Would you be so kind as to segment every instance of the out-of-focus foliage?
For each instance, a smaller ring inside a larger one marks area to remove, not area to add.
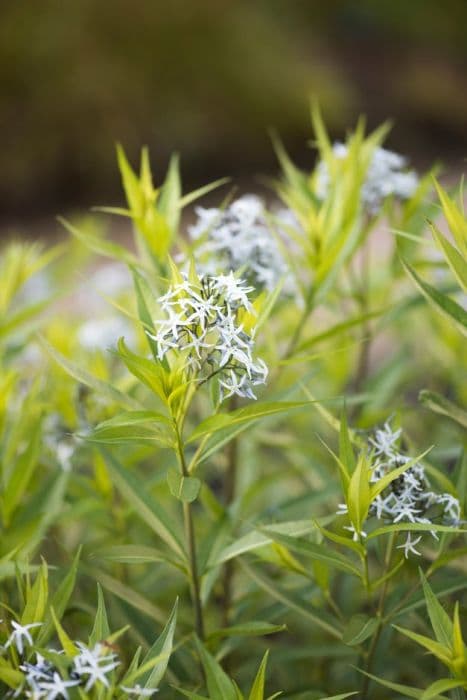
[[[193,183],[228,173],[250,175],[251,169],[268,171],[273,165],[264,125],[275,125],[298,156],[305,136],[306,95],[317,94],[330,124],[341,132],[358,113],[365,112],[374,125],[388,116],[399,119],[398,138],[416,153],[430,149],[430,155],[447,152],[459,159],[459,148],[465,152],[466,88],[465,78],[467,9],[464,0],[413,0],[409,3],[370,0],[327,2],[292,0],[222,2],[210,0],[160,2],[141,0],[136,7],[128,0],[77,0],[64,6],[54,0],[31,3],[4,0],[0,13],[0,85],[2,108],[2,169],[0,191],[5,208],[63,209],[64,202],[75,204],[117,196],[117,182],[113,174],[112,147],[119,139],[134,156],[143,140],[165,161],[173,149],[183,151],[186,177]]]

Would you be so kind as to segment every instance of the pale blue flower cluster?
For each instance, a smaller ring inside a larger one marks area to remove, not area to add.
[[[197,265],[202,273],[212,275],[232,271],[240,273],[255,289],[272,291],[284,276],[283,293],[293,293],[291,276],[278,239],[274,235],[268,222],[265,206],[262,200],[254,195],[245,195],[232,202],[226,209],[196,207],[195,211],[197,216],[197,222],[188,229],[192,239],[201,241],[196,250]]]
[[[361,201],[366,210],[373,215],[379,212],[385,200],[390,197],[402,200],[410,199],[417,189],[419,182],[416,172],[407,168],[407,159],[399,154],[377,146],[373,152],[372,156],[361,191]],[[331,184],[331,177],[326,163],[322,160],[317,167],[316,194],[318,198],[324,200],[329,192]],[[333,145],[333,153],[336,159],[345,159],[348,154],[348,147],[344,144],[338,142]]]
[[[458,499],[448,493],[436,493],[432,491],[422,463],[414,463],[373,500],[369,511],[377,517],[396,524],[401,522],[431,524],[430,511],[434,508],[433,516],[440,515],[446,524],[457,525],[460,519],[460,505]],[[377,429],[370,442],[375,460],[371,477],[371,482],[377,482],[389,472],[411,461],[411,457],[401,453],[398,447],[402,432],[400,428],[394,431],[387,422],[382,429]],[[421,535],[413,540],[409,531],[405,543],[398,547],[403,548],[406,558],[410,552],[419,555],[414,546],[421,541]],[[432,535],[436,538],[436,533],[432,531]]]
[[[75,644],[78,653],[74,656],[65,677],[63,673],[56,665],[36,651],[32,652],[33,638],[31,630],[43,626],[40,622],[23,625],[13,620],[10,625],[12,631],[1,649],[6,652],[12,646],[23,661],[19,667],[23,674],[23,681],[17,689],[10,691],[6,697],[15,698],[27,698],[33,700],[69,700],[71,689],[78,688],[86,694],[95,689],[100,692],[104,689],[109,689],[111,685],[110,675],[120,664],[116,653],[108,651],[103,643],[97,643],[92,648],[79,641]],[[131,687],[120,685],[119,690],[127,696],[151,697],[158,689],[144,689],[139,686]],[[30,656],[33,652],[33,661],[25,660]],[[49,649],[51,653],[57,654],[57,650]]]
[[[248,296],[253,290],[231,273],[227,275],[201,276],[199,285],[186,279],[181,283],[173,285],[158,301],[166,317],[154,322],[158,327],[157,334],[147,333],[157,343],[158,355],[161,360],[172,350],[183,351],[187,369],[201,382],[217,376],[222,398],[234,395],[255,399],[253,387],[266,381],[268,370],[262,359],[253,357],[254,343],[254,329],[247,333],[239,319],[240,311],[255,313]]]

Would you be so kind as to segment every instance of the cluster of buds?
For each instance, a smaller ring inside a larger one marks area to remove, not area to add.
[[[384,201],[389,197],[394,197],[401,200],[405,200],[412,197],[418,186],[418,178],[415,171],[407,169],[407,159],[396,153],[376,146],[372,156],[361,191],[361,201],[366,210],[372,215],[378,214]],[[331,177],[326,163],[322,160],[317,167],[316,193],[319,199],[324,200],[330,191]],[[334,157],[343,160],[348,156],[348,147],[340,142],[334,144],[333,151]]]
[[[31,630],[40,627],[43,623],[35,623],[22,625],[12,620],[10,634],[2,648],[5,653],[10,647],[14,648],[22,661],[19,668],[23,675],[22,682],[16,690],[11,690],[6,697],[13,698],[30,698],[34,700],[69,700],[70,692],[75,688],[80,690],[80,697],[94,689],[99,693],[111,687],[109,676],[120,664],[116,652],[109,652],[104,643],[97,643],[91,648],[79,641],[75,643],[78,652],[73,658],[65,674],[61,663],[60,668],[51,661],[32,649],[34,643]],[[118,690],[128,697],[151,697],[158,689],[143,689],[138,685],[132,688],[120,685]],[[58,654],[55,649],[47,649],[51,656]],[[32,660],[25,659],[32,656]]]
[[[265,289],[271,292],[288,270],[277,240],[272,233],[265,216],[265,207],[261,199],[254,195],[244,195],[224,209],[196,207],[197,222],[189,228],[189,235],[195,240],[203,238],[197,249],[197,257],[199,268],[204,274],[214,275],[220,273],[234,271],[241,271],[242,276],[259,291]],[[293,289],[287,289],[287,279],[282,290],[287,293],[293,293]]]
[[[254,316],[255,312],[248,296],[254,289],[230,275],[202,276],[196,282],[186,279],[170,287],[166,294],[157,300],[167,318],[154,322],[159,326],[156,334],[147,333],[157,344],[160,361],[172,350],[183,354],[187,371],[201,384],[217,376],[222,399],[235,394],[242,397],[256,398],[252,387],[265,383],[269,370],[261,359],[253,357],[254,343],[254,328],[246,332],[242,318]]]
[[[460,520],[460,505],[458,499],[448,493],[436,493],[432,491],[422,463],[415,463],[390,484],[383,492],[374,499],[370,507],[370,513],[381,519],[394,523],[404,522],[428,524],[441,517],[445,524],[458,525]],[[370,481],[376,482],[392,470],[410,462],[412,458],[401,453],[398,447],[401,435],[401,429],[393,431],[387,422],[382,429],[377,429],[370,442],[375,460]],[[421,535],[413,540],[410,533],[402,547],[407,557],[409,552],[419,555],[414,546],[421,540]]]

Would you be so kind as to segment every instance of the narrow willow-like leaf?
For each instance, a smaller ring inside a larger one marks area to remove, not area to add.
[[[438,697],[440,693],[451,690],[457,688],[465,687],[465,681],[452,679],[453,678],[443,678],[445,679],[440,679],[431,684],[423,693],[421,696],[421,700],[433,700]]]
[[[196,646],[204,669],[208,691],[211,698],[221,698],[224,700],[238,700],[238,696],[234,685],[232,681],[223,670],[221,666],[207,650],[199,640],[196,640]]]
[[[420,568],[419,572],[423,587],[426,604],[432,627],[438,642],[448,647],[451,645],[453,633],[453,625],[451,620],[439,602]]]
[[[156,657],[160,656],[164,657],[155,664],[146,680],[144,687],[146,689],[153,688],[157,688],[166,671],[173,648],[173,641],[177,620],[178,600],[176,600],[167,622],[161,634],[143,659],[143,665],[148,663]],[[131,677],[125,681],[132,684],[133,680]]]
[[[294,597],[292,592],[285,591],[261,574],[243,560],[239,560],[241,566],[250,577],[264,590],[275,599],[281,603],[287,608],[297,613],[325,631],[331,636],[340,640],[342,636],[338,624],[332,624],[326,620],[323,613],[313,610],[311,606],[307,606],[300,600]]]
[[[163,447],[174,447],[175,439],[172,422],[162,414],[150,411],[127,411],[99,424],[88,434],[83,436],[89,442],[108,444],[120,444],[136,442],[146,442]]]
[[[83,572],[91,576],[102,585],[105,589],[144,614],[151,619],[155,620],[156,622],[164,624],[166,620],[166,615],[164,611],[150,602],[147,598],[130,587],[122,583],[114,577],[94,567],[86,566],[82,565]]]
[[[287,534],[291,536],[298,536],[306,534],[316,528],[312,521],[292,521],[263,527],[260,531],[255,530],[239,538],[233,543],[224,548],[213,559],[209,561],[209,566],[214,567],[239,556],[246,553],[271,544],[273,541],[275,533]]]
[[[278,625],[263,621],[252,621],[238,624],[216,630],[209,635],[209,639],[215,639],[227,637],[232,637],[241,636],[239,637],[251,636],[258,637],[277,633],[286,630],[286,624]]]
[[[115,388],[114,386],[97,378],[61,354],[42,337],[40,337],[41,344],[57,363],[70,375],[79,382],[87,386],[95,391],[99,397],[104,397],[111,401],[129,409],[136,410],[141,410],[142,406],[139,402]]]
[[[188,444],[198,440],[206,435],[210,435],[226,428],[238,425],[244,423],[249,424],[261,418],[280,413],[288,412],[294,409],[302,408],[312,403],[308,401],[303,402],[280,402],[258,403],[250,405],[245,408],[238,409],[227,414],[220,414],[207,418],[199,424],[187,439]]]
[[[81,548],[79,548],[75,556],[71,565],[56,591],[51,598],[49,605],[54,611],[59,622],[63,616],[74,589],[77,574]],[[45,618],[43,626],[40,628],[37,640],[37,645],[42,646],[49,641],[54,629],[54,623],[49,610]]]
[[[259,668],[252,687],[247,700],[264,700],[264,696],[265,678],[266,668],[269,654],[268,650],[264,655]]]
[[[448,665],[451,659],[451,654],[450,647],[447,647],[443,644],[435,641],[427,636],[416,633],[411,630],[394,625],[393,625],[395,629],[417,643],[422,646],[439,659],[444,664]]]
[[[404,266],[410,276],[423,294],[433,306],[450,320],[453,321],[462,333],[467,335],[467,313],[458,303],[429,284],[421,279],[413,269],[412,267],[403,261]]]
[[[116,486],[125,500],[134,507],[136,514],[148,524],[151,529],[163,539],[176,554],[185,560],[185,552],[181,535],[177,532],[172,518],[167,514],[158,501],[152,497],[139,479],[127,469],[121,465],[117,459],[107,451],[103,451],[104,457],[109,470],[113,477]]]
[[[410,698],[414,698],[417,700],[421,700],[424,691],[413,687],[389,681],[359,669],[360,672],[381,685],[397,692]],[[449,700],[448,696],[437,695],[431,700]]]
[[[422,532],[441,532],[460,533],[467,532],[467,530],[451,526],[434,524],[435,523],[420,523],[400,522],[400,523],[384,526],[373,531],[368,534],[368,538],[369,540],[391,532],[403,532],[407,531]]]
[[[97,609],[95,618],[93,628],[89,637],[89,642],[90,646],[94,646],[96,644],[105,640],[110,635],[110,630],[103,592],[99,583],[97,584],[98,602]]]
[[[76,238],[89,248],[101,256],[110,258],[114,260],[118,260],[130,266],[139,264],[137,258],[126,249],[113,241],[109,241],[88,232],[82,231],[62,217],[57,218],[63,226]]]
[[[334,551],[326,545],[322,545],[314,543],[298,538],[292,537],[278,533],[270,533],[273,540],[308,558],[322,562],[332,568],[360,577],[361,573],[357,566],[349,559],[343,555]]]
[[[26,597],[26,603],[21,618],[21,624],[25,625],[38,623],[42,624],[47,603],[48,595],[48,569],[46,563],[43,561],[38,571],[34,584],[27,590]]]
[[[467,428],[467,411],[439,394],[438,393],[426,390],[422,390],[419,395],[419,399],[424,406],[436,413],[447,416],[461,425],[465,428]]]
[[[374,500],[387,486],[413,466],[419,462],[431,451],[432,447],[430,447],[421,454],[401,466],[394,469],[387,473],[375,483],[370,486],[370,499]]]
[[[451,269],[458,281],[464,291],[467,291],[467,261],[461,254],[448,240],[432,222],[431,224],[432,232],[435,239],[442,250]]]
[[[342,642],[350,646],[356,646],[362,644],[367,639],[374,634],[379,624],[378,618],[368,616],[362,613],[357,613],[351,617],[343,631]]]

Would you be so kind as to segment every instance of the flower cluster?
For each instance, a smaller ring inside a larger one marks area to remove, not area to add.
[[[261,199],[254,195],[244,195],[224,209],[196,207],[197,222],[189,228],[189,234],[194,240],[206,236],[197,249],[197,258],[202,272],[209,275],[240,270],[243,277],[258,290],[273,290],[287,271],[287,266],[277,241],[267,224],[264,205]],[[293,293],[292,284],[290,280],[284,284],[283,291],[287,293]]]
[[[235,395],[254,399],[253,387],[266,381],[268,368],[260,358],[253,359],[254,339],[254,330],[248,334],[239,318],[242,314],[255,314],[248,296],[253,289],[230,273],[230,275],[202,276],[197,283],[185,279],[181,282],[170,287],[167,293],[158,300],[166,318],[155,322],[158,326],[157,334],[149,334],[157,344],[159,359],[163,359],[167,353],[175,348],[184,353],[187,368],[201,383],[217,376],[222,398]]]
[[[369,512],[379,518],[395,523],[403,522],[428,524],[433,522],[433,518],[441,516],[446,524],[457,525],[460,519],[460,505],[458,499],[448,493],[439,494],[432,491],[423,464],[415,463],[396,479],[379,495],[372,502]],[[393,431],[387,422],[382,429],[377,429],[370,442],[375,460],[371,477],[371,482],[376,482],[389,472],[411,461],[410,457],[401,453],[398,446],[401,435],[401,429]],[[421,540],[421,536],[412,540],[409,532],[405,543],[401,545],[407,558],[409,552],[419,554],[414,547]]]
[[[460,522],[460,505],[458,499],[448,493],[436,493],[432,491],[423,464],[416,462],[409,467],[398,477],[392,481],[384,491],[375,497],[370,505],[369,514],[390,523],[434,524],[435,519],[441,518],[444,524],[455,526]],[[369,446],[373,460],[370,482],[375,484],[388,473],[412,461],[411,457],[401,453],[398,446],[402,432],[401,428],[393,431],[387,422],[382,429],[376,429],[373,436],[369,438]],[[421,535],[412,539],[412,534],[408,532],[404,543],[398,547],[403,549],[407,559],[409,553],[420,554],[414,547],[423,539]],[[354,527],[351,525],[345,528],[353,533],[354,540],[368,536],[364,531],[356,532]],[[339,504],[337,514],[343,515],[348,513],[347,504]],[[432,536],[437,538],[436,533],[431,531]]]
[[[407,160],[403,156],[377,146],[373,153],[361,191],[362,205],[373,215],[378,213],[385,199],[391,196],[402,200],[411,198],[418,186],[418,178],[414,170],[407,170]],[[316,194],[321,199],[325,199],[329,191],[331,180],[326,162],[322,161],[318,165],[317,171]],[[348,154],[348,147],[341,143],[335,143],[333,147],[334,156],[338,159],[345,159]]]
[[[23,680],[17,689],[10,692],[7,697],[16,698],[30,698],[36,700],[69,700],[70,689],[77,688],[87,694],[95,688],[98,692],[111,687],[112,683],[109,676],[120,664],[116,653],[107,650],[104,643],[97,643],[92,648],[79,641],[75,643],[77,651],[64,674],[62,663],[59,667],[36,651],[32,652],[33,641],[31,630],[43,624],[37,623],[22,625],[12,620],[10,635],[1,649],[6,651],[11,647],[15,648],[22,662],[19,667],[23,674]],[[144,689],[139,686],[131,687],[120,685],[119,690],[127,696],[151,697],[158,689]],[[56,650],[49,649],[46,651],[52,655],[58,654]],[[31,656],[31,651],[33,656],[33,661],[25,661],[26,656]]]

